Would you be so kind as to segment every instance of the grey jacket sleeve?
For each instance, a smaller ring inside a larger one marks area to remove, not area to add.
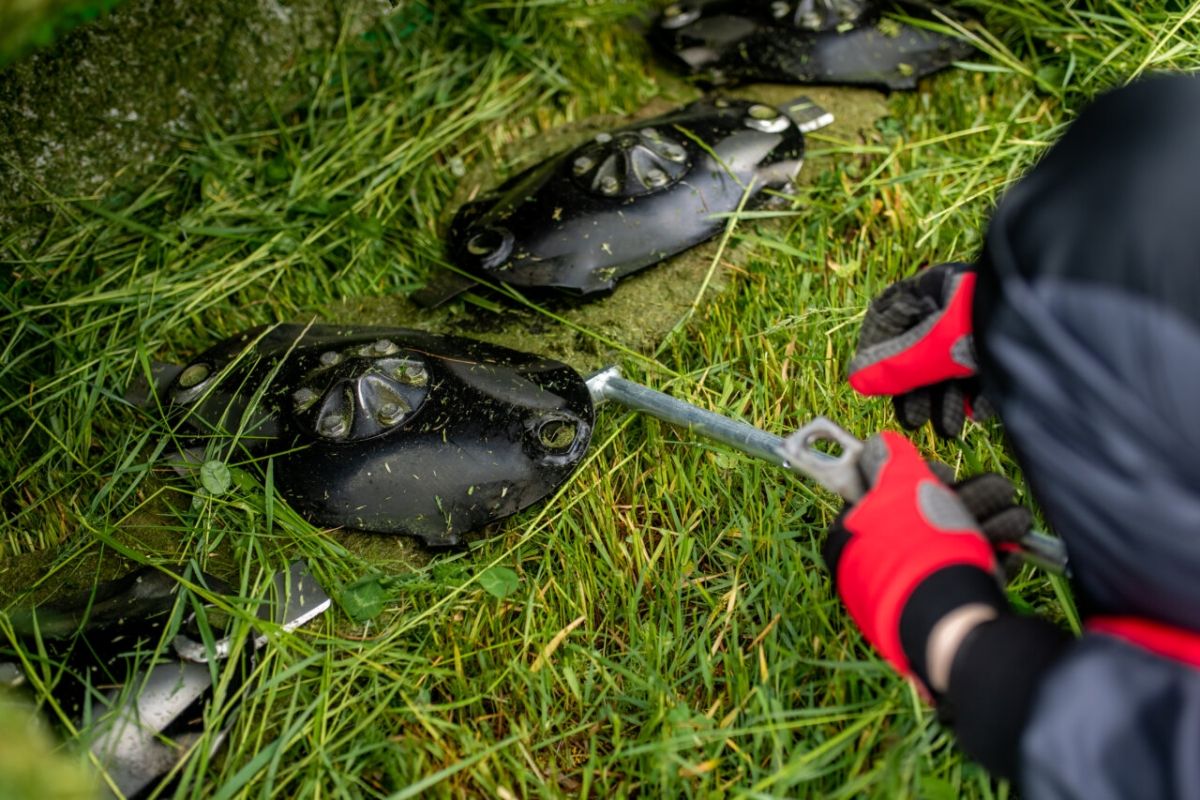
[[[1200,798],[1200,669],[1163,658],[1109,636],[1087,635],[1071,645],[1040,680],[1030,715],[1019,744],[1018,774],[1025,798],[1108,800],[1136,798]]]
[[[1155,655],[1109,635],[1087,634],[1076,640],[1043,620],[1006,614],[967,635],[953,664],[949,689],[939,705],[956,732],[961,748],[998,776],[1016,779],[1026,800],[1142,800],[1146,798],[1200,798],[1200,669]]]

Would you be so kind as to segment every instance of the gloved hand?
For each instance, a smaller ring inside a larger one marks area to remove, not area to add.
[[[1031,521],[1028,511],[1014,504],[1015,489],[1003,476],[988,474],[962,482],[955,490],[942,481],[905,437],[887,431],[868,440],[859,463],[868,490],[859,501],[846,509],[832,525],[822,553],[840,597],[867,639],[902,675],[916,678],[929,689],[925,647],[932,629],[946,614],[969,604],[981,603],[999,611],[1008,607],[998,577],[997,558],[988,537],[1011,539],[1026,531]]]
[[[851,387],[865,395],[892,395],[899,423],[912,430],[931,420],[937,434],[948,437],[958,436],[968,413],[977,418],[990,417],[990,410],[978,396],[977,366],[972,333],[972,302],[976,275],[966,264],[940,264],[890,286],[871,303],[861,328],[857,350],[848,370]]]

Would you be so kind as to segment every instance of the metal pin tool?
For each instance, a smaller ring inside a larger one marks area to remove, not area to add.
[[[621,377],[617,367],[609,367],[588,376],[587,383],[594,405],[610,401],[686,429],[750,455],[814,480],[823,487],[852,502],[860,498],[866,491],[857,465],[864,443],[828,418],[819,415],[787,438],[775,436],[746,423],[708,411]],[[1031,531],[1015,543],[1015,553],[1025,560],[1058,574],[1066,574],[1068,569],[1067,555],[1062,541],[1041,532]],[[836,453],[825,452],[818,448],[825,443],[838,449]]]

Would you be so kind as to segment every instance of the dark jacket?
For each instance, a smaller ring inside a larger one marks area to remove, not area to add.
[[[949,698],[963,748],[1002,770],[1011,766],[1027,798],[1200,798],[1200,77],[1152,78],[1108,94],[1088,108],[1038,165],[1004,197],[993,217],[978,268],[974,324],[985,392],[996,407],[1035,497],[1069,549],[1077,595],[1085,620],[1116,616],[1154,626],[1177,646],[1169,658],[1143,640],[1091,632],[1071,643],[1031,619],[985,629],[967,638],[952,671]]]

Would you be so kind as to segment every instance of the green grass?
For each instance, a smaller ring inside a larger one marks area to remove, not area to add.
[[[214,121],[142,186],[113,185],[95,196],[30,198],[47,209],[45,225],[0,232],[5,287],[1,297],[0,428],[8,455],[0,464],[0,590],[11,608],[145,564],[198,563],[254,596],[289,559],[306,556],[334,593],[364,576],[383,575],[388,602],[378,619],[355,625],[341,610],[266,649],[250,689],[220,696],[209,713],[214,723],[243,701],[226,749],[184,765],[174,797],[630,796],[1010,797],[1010,789],[962,758],[914,691],[874,658],[832,596],[817,553],[838,501],[811,485],[618,408],[601,411],[591,456],[555,498],[514,518],[463,552],[429,556],[405,541],[316,530],[294,516],[261,481],[244,472],[230,492],[214,496],[162,468],[163,426],[120,403],[124,388],[152,360],[177,361],[250,324],[339,315],[338,300],[407,294],[444,264],[440,230],[467,174],[514,158],[514,143],[596,115],[625,115],[660,97],[671,105],[695,93],[654,64],[628,18],[656,4],[639,0],[467,2],[408,2],[383,26],[299,65],[284,77],[291,101],[265,110],[259,130],[224,130]],[[583,365],[618,359],[632,377],[781,434],[823,413],[863,435],[894,425],[887,402],[858,399],[841,380],[864,305],[878,290],[923,263],[974,256],[993,200],[1037,158],[1090,96],[1143,71],[1200,65],[1198,5],[1016,0],[968,3],[987,15],[986,57],[888,101],[889,113],[861,136],[815,134],[794,215],[731,221],[736,268],[717,297],[696,291],[672,334],[650,343],[627,322],[565,314],[580,329],[563,335],[561,315],[493,299],[457,302],[446,313],[398,318],[393,323],[502,334]],[[959,444],[916,439],[963,472],[1014,468],[997,426],[974,426]],[[1064,588],[1027,569],[1011,587],[1023,607],[1069,619]],[[478,580],[492,566],[512,568],[521,580],[515,592],[497,599]],[[631,305],[627,286],[605,303]]]

